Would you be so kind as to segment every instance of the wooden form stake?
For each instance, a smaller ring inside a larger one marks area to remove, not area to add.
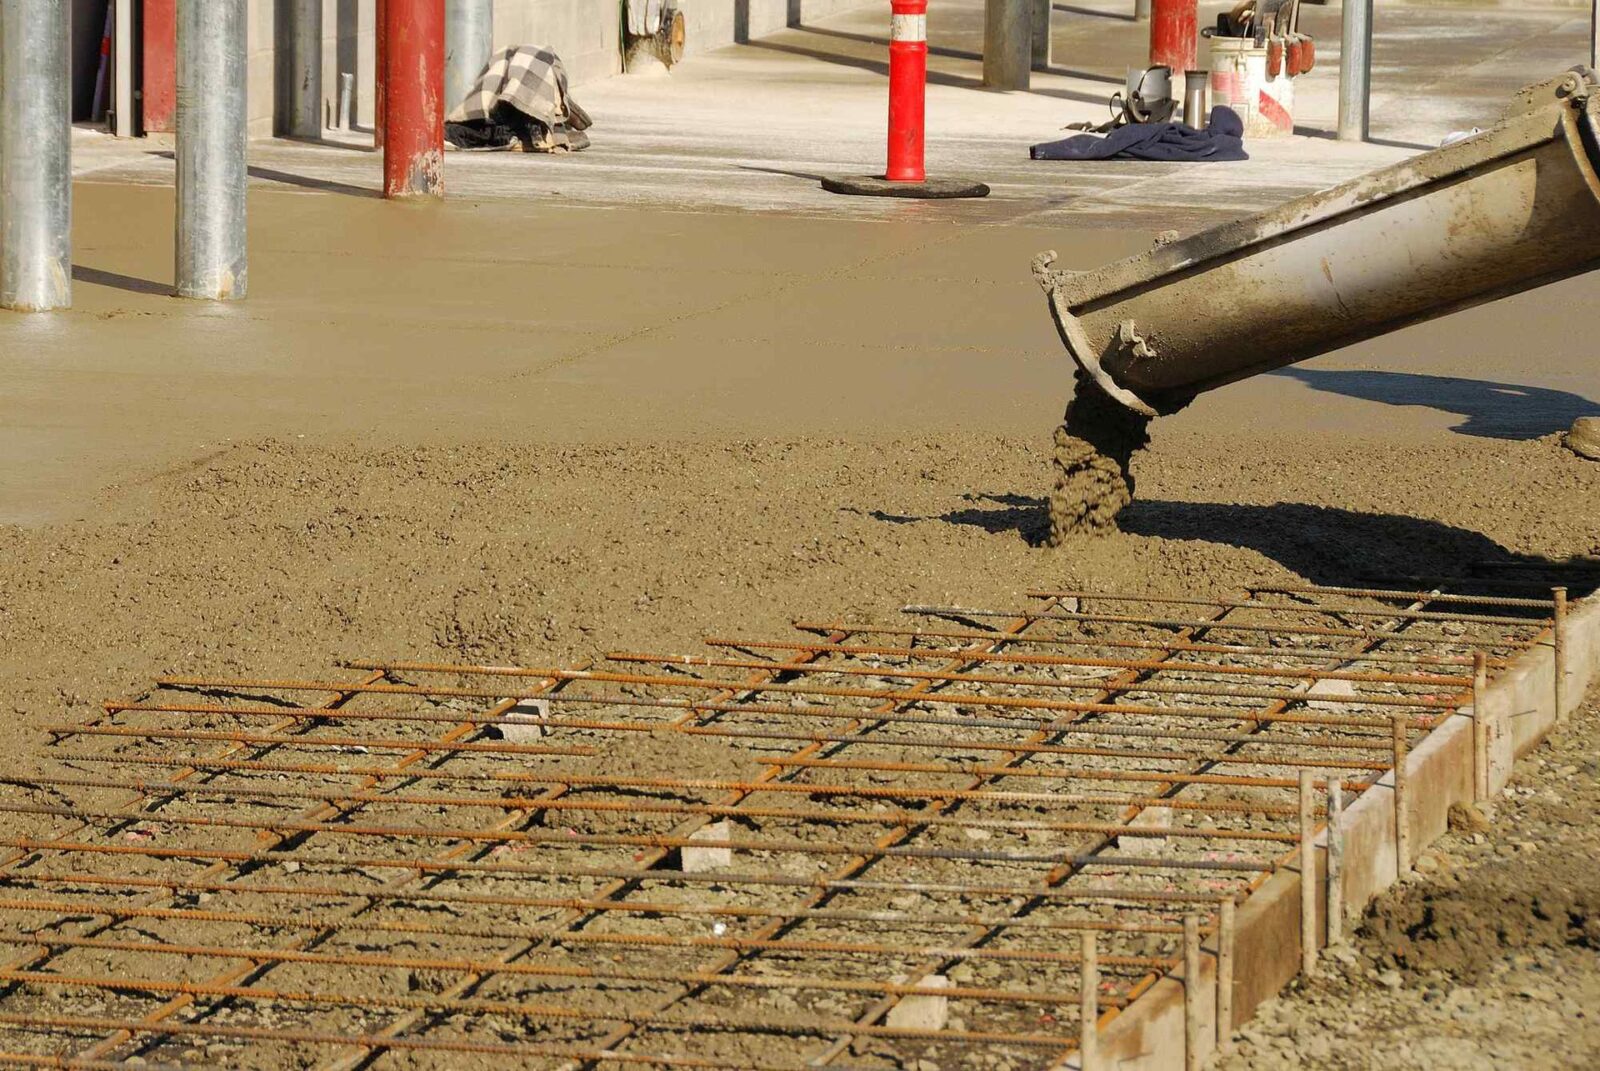
[[[1300,935],[1303,973],[1309,977],[1316,973],[1318,944],[1316,934],[1316,868],[1314,846],[1315,818],[1313,772],[1303,768],[1299,773],[1300,873],[1300,896],[1301,918]]]

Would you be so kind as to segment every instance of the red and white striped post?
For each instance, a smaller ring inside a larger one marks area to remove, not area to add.
[[[445,65],[445,0],[385,0],[382,33],[383,76],[382,97],[383,117],[384,197],[443,196],[444,69]]]
[[[885,178],[893,182],[921,182],[925,180],[925,94],[928,51],[926,37],[928,0],[892,0],[889,73],[888,148]]]
[[[889,93],[886,171],[881,175],[824,177],[820,185],[830,192],[855,195],[924,198],[983,197],[990,191],[985,184],[963,180],[928,179],[925,168],[925,111],[928,56],[927,33],[928,0],[891,0],[891,28],[889,50]]]

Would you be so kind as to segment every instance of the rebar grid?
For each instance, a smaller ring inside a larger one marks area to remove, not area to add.
[[[977,1068],[1053,1067],[1201,945],[1231,971],[1231,905],[1297,858],[1328,817],[1327,793],[1396,792],[1396,758],[1472,698],[1474,661],[1493,670],[1550,633],[1557,600],[1303,586],[1255,589],[1223,600],[1050,591],[1016,612],[912,606],[913,626],[806,622],[792,641],[714,637],[705,656],[620,652],[593,666],[528,668],[350,660],[354,680],[172,677],[87,724],[50,725],[58,773],[5,777],[0,809],[20,833],[0,838],[0,946],[1,1061],[85,1067],[133,1054],[161,1064],[356,1067],[395,1058],[438,1063],[463,1054],[506,1066],[776,1068],[920,1060]]]

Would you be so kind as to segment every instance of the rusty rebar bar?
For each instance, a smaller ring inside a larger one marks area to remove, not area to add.
[[[1091,637],[1028,634],[1017,637],[1013,642],[1017,646],[1075,647],[1141,650],[1169,650],[1174,652],[1216,654],[1230,656],[1325,659],[1342,655],[1338,648],[1281,647],[1183,641],[1160,637],[1144,640],[1097,636]],[[801,619],[794,622],[796,628],[806,632],[827,633],[849,626],[859,635],[907,637],[913,639],[977,639],[996,634],[969,630],[904,629],[872,624],[845,625]],[[1363,652],[1351,660],[1376,664],[1470,666],[1472,660],[1468,656],[1387,652]],[[814,645],[784,644],[781,646],[808,649]],[[730,645],[729,641],[708,641],[715,644]]]
[[[868,812],[832,811],[825,809],[742,808],[725,805],[668,802],[540,800],[532,797],[411,795],[228,785],[37,775],[0,775],[0,784],[122,789],[174,796],[212,796],[227,799],[251,799],[390,804],[405,807],[453,807],[636,814],[698,814],[785,819],[823,824],[870,824],[890,826],[924,824],[983,829],[1119,834],[1292,842],[1292,835],[1259,830],[1206,827],[1175,827],[1156,829],[1107,823],[1068,822],[1043,819],[1029,820],[932,818],[908,811]],[[271,827],[270,819],[256,824]]]
[[[1464,685],[1467,678],[1437,674],[1395,674],[1315,669],[1310,667],[1255,666],[1189,661],[1122,659],[1067,655],[1001,653],[974,659],[985,664],[1125,669],[1145,669],[1163,672],[1193,673],[1206,675],[1349,680],[1355,682],[1426,685]],[[853,657],[896,658],[932,660],[949,656],[951,649],[857,644],[805,644],[792,641],[761,641],[730,638],[707,638],[707,645],[745,650],[792,650],[846,654]],[[699,659],[689,664],[728,664],[712,659]],[[1217,647],[1215,653],[1239,654]]]
[[[88,817],[111,822],[209,828],[232,828],[318,834],[340,837],[403,838],[485,843],[640,848],[725,848],[729,850],[823,856],[906,858],[1022,864],[1060,864],[1072,857],[1060,852],[1022,852],[852,844],[731,837],[709,838],[647,834],[583,834],[565,831],[493,830],[413,826],[363,825],[272,819],[255,820],[218,816],[182,816],[143,812],[111,811],[98,812],[79,808],[0,802],[0,813],[40,814],[75,818]],[[1261,870],[1269,865],[1216,860],[1118,859],[1116,865],[1184,869]]]

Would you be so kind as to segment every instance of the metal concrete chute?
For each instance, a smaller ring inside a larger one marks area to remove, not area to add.
[[[1067,350],[1084,372],[1117,401],[1146,417],[1178,410],[1199,393],[1449,313],[1567,278],[1600,265],[1600,83],[1588,68],[1577,68],[1521,92],[1498,125],[1453,144],[1278,207],[1085,273],[1052,268],[1055,252],[1041,253],[1032,264]]]

